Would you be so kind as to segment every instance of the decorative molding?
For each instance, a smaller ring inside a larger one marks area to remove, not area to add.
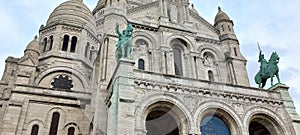
[[[62,29],[73,31],[78,32],[82,32],[82,28],[78,28],[71,26],[64,26],[66,25],[62,26]]]
[[[216,40],[202,37],[198,36],[195,37],[195,38],[197,42],[204,42],[214,44],[219,45],[222,43],[218,40]]]
[[[49,27],[45,27],[45,28],[40,30],[41,33],[43,34],[51,32],[56,30],[56,26],[51,26]]]
[[[156,82],[148,80],[143,80],[135,79],[134,84],[135,82],[135,88],[138,89],[143,89],[150,90],[157,89],[157,91],[166,91],[174,93],[174,92],[179,94],[184,93],[193,93],[199,97],[200,98],[217,98],[222,100],[223,101],[227,100],[249,103],[261,104],[275,106],[279,106],[283,104],[283,101],[278,99],[274,99],[265,97],[249,95],[245,94],[236,93],[211,89],[203,88],[197,87],[199,88],[189,86],[185,86],[176,84],[165,83],[161,82]]]
[[[127,14],[129,15],[134,13],[143,11],[144,10],[152,8],[159,7],[159,1],[157,1],[147,4],[134,8],[127,10]]]
[[[189,10],[189,14],[196,19],[201,22],[205,25],[211,30],[218,34],[219,32],[216,28],[204,19],[201,17],[196,13],[190,9]]]

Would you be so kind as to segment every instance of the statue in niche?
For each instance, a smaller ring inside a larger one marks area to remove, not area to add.
[[[170,6],[170,12],[169,13],[170,21],[174,23],[177,23],[178,17],[178,13],[175,1],[173,0]]]
[[[214,60],[212,56],[207,53],[204,53],[203,58],[203,64],[206,66],[212,66],[214,64]]]
[[[142,39],[138,39],[135,43],[135,48],[133,49],[135,53],[133,55],[134,59],[139,58],[141,56],[145,56],[148,52],[148,42]]]

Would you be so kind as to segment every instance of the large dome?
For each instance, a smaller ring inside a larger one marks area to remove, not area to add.
[[[222,11],[220,7],[218,7],[218,12],[216,16],[215,17],[215,24],[221,21],[231,21],[231,20],[228,15],[224,12]]]
[[[96,28],[96,25],[94,17],[89,9],[82,1],[83,0],[70,0],[61,4],[57,7],[54,10],[51,14],[47,22],[47,25],[57,24],[58,23],[65,24],[69,24],[79,26],[86,26],[93,30],[97,29]]]

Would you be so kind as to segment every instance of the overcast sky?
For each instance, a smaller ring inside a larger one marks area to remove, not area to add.
[[[212,24],[217,11],[217,7],[221,6],[223,11],[227,13],[234,22],[235,26],[234,27],[236,34],[240,42],[241,51],[248,61],[247,68],[252,87],[257,87],[253,81],[254,75],[259,70],[258,55],[258,51],[256,42],[259,42],[267,60],[273,51],[277,51],[281,58],[279,64],[281,81],[290,87],[289,91],[295,103],[298,112],[300,112],[300,61],[296,58],[300,58],[300,33],[300,19],[299,15],[300,9],[300,0],[294,0],[285,1],[281,0],[199,0],[190,0],[190,3],[194,3],[195,7],[198,11],[200,15]],[[66,0],[0,0],[0,74],[2,75],[4,68],[5,60],[8,56],[21,57],[26,46],[38,32],[40,25],[45,24],[50,14],[56,6],[65,1]],[[95,7],[97,0],[84,0],[84,2],[91,10]]]

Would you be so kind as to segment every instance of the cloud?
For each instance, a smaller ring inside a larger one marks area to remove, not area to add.
[[[230,1],[226,0],[212,0],[208,1],[204,0],[191,0],[191,2],[195,4],[200,14],[206,19],[213,23],[213,20],[216,13],[216,5],[221,5],[223,11],[227,13],[234,22],[235,26],[235,32],[240,42],[241,49],[242,53],[248,61],[247,66],[250,81],[252,86],[257,87],[253,78],[259,67],[259,63],[257,62],[258,56],[258,51],[256,42],[260,42],[263,51],[268,58],[272,51],[277,51],[281,58],[279,64],[281,79],[281,81],[291,87],[289,91],[292,91],[291,95],[295,101],[300,102],[300,74],[299,70],[300,64],[296,59],[300,57],[299,49],[300,51],[300,33],[299,35],[300,27],[300,18],[298,14],[300,11],[300,1],[296,0],[292,0],[288,2],[279,0],[268,0],[260,1],[262,0],[242,1],[234,0]],[[300,104],[294,104],[297,106],[297,110],[300,114]]]

